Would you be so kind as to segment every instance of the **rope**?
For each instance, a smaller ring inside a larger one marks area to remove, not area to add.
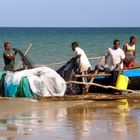
[[[68,61],[59,61],[61,62],[52,63],[45,65],[34,65],[37,66],[45,66],[52,67],[56,65],[61,65],[66,63]],[[99,60],[104,56],[101,56],[97,57],[90,57],[87,59],[92,60]]]

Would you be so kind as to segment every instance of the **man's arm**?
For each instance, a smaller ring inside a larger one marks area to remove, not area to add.
[[[136,55],[136,49],[133,54],[135,57]]]
[[[127,50],[127,46],[125,45],[124,44],[123,49],[123,50],[126,55]]]
[[[120,63],[116,64],[116,68],[115,66],[114,70],[118,68],[118,66],[119,68],[122,63],[123,63],[124,59],[121,59]]]
[[[4,56],[9,59],[12,60],[14,60],[16,56],[16,54],[15,53],[11,55],[12,54],[7,53],[4,53]]]
[[[118,65],[121,65],[123,63],[124,59],[121,59],[120,63],[116,64]]]
[[[76,58],[80,58],[81,56],[81,54],[79,54],[74,57]]]
[[[107,64],[108,56],[110,55],[109,50],[105,55],[105,66]]]

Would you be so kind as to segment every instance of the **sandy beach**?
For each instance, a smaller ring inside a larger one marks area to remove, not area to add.
[[[120,140],[131,139],[138,140],[140,136],[140,120],[139,116],[140,116],[139,112],[140,106],[139,100],[135,100],[137,99],[127,101],[126,99],[115,101],[55,101],[54,102],[50,101],[46,102],[28,99],[12,99],[8,100],[0,100],[0,140],[23,140],[28,139],[32,140],[47,139],[66,139],[70,140],[73,139],[78,140],[95,139],[105,139],[103,140],[111,139],[115,140],[120,139]]]

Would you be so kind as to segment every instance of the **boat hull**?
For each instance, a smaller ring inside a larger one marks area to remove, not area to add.
[[[123,75],[128,77],[129,78],[128,89],[135,90],[140,90],[140,69],[130,69],[132,70],[127,70],[123,71]],[[115,86],[114,82],[113,84],[113,80],[112,76],[97,76],[94,81],[94,82],[105,86],[109,86],[110,85]],[[91,86],[89,89],[89,92],[96,93],[112,93],[115,91],[111,89],[107,89],[95,86]]]

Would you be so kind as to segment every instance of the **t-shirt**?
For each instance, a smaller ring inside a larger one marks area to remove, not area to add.
[[[14,60],[12,60],[9,58],[7,57],[11,56],[10,52],[5,50],[3,54],[4,61],[5,65],[4,70],[9,71],[13,71],[14,69]]]
[[[80,55],[79,54],[81,55],[80,60],[80,72],[86,71],[89,69],[87,68],[92,68],[92,67],[84,51],[84,50],[79,47],[76,47],[75,49],[76,55]]]
[[[124,51],[120,48],[117,49],[109,48],[107,54],[109,54],[108,62],[108,66],[109,66],[111,70],[115,68],[117,64],[118,64],[122,61],[121,60],[125,58],[125,56]],[[123,69],[123,63],[120,64],[121,69]]]

